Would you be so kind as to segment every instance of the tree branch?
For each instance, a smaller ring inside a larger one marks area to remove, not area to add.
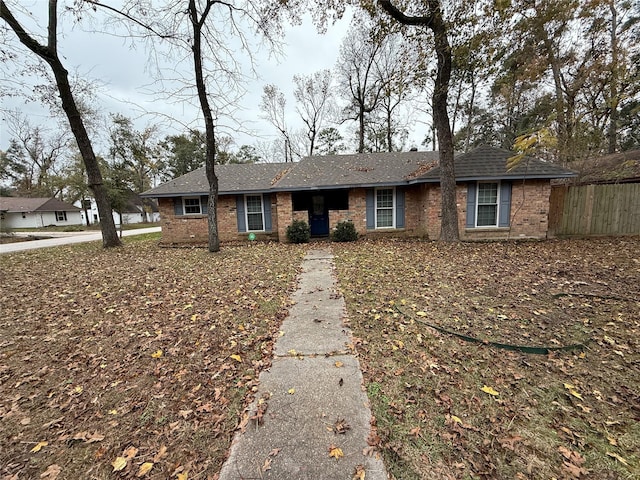
[[[144,29],[149,31],[160,38],[164,39],[173,38],[175,37],[173,35],[163,34],[157,31],[152,27],[142,22],[136,18],[132,16],[127,13],[105,4],[99,2],[94,0],[85,0],[85,2],[95,6],[100,7],[113,12],[121,16],[122,16],[140,26]]]
[[[425,26],[430,27],[434,19],[433,13],[427,16],[409,16],[400,10],[388,0],[378,0],[379,5],[393,18],[404,25],[419,26]]]

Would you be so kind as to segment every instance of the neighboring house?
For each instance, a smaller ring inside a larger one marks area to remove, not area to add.
[[[82,225],[82,219],[79,208],[55,198],[34,198],[12,197],[0,197],[0,219],[3,228],[13,229],[14,228],[36,228],[54,225],[59,226]]]
[[[583,160],[576,165],[577,174],[576,178],[553,182],[550,203],[549,236],[622,235],[640,235],[640,150],[633,150]]]
[[[148,223],[149,222],[156,223],[160,221],[160,216],[156,201],[150,198],[143,198],[131,191],[131,195],[121,213],[114,211],[112,213],[115,225],[126,224]],[[92,198],[87,200],[87,209],[82,209],[82,223],[87,226],[87,214],[91,225],[99,222],[99,214],[95,200]],[[80,201],[76,203],[82,206]]]
[[[286,228],[295,219],[308,221],[314,237],[328,236],[339,221],[352,221],[361,236],[388,235],[438,239],[440,232],[441,201],[439,181],[438,152],[407,152],[340,155],[307,157],[296,163],[228,165],[215,166],[219,182],[219,193],[217,214],[220,240],[224,242],[247,238],[251,232],[258,238],[286,241]],[[512,238],[546,238],[547,233],[550,186],[551,179],[572,177],[574,172],[528,157],[514,171],[506,172],[506,161],[513,153],[490,147],[480,147],[468,153],[456,157],[457,199],[461,238],[466,240]],[[205,171],[201,168],[143,193],[142,197],[158,198],[162,221],[162,243],[167,244],[203,244],[207,242],[207,204],[208,186]]]

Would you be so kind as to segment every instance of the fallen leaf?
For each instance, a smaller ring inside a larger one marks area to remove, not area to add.
[[[336,361],[334,366],[338,368],[343,367],[344,363],[340,361]]]
[[[188,474],[186,473],[178,473],[177,476],[177,480],[187,480],[188,478]]]
[[[338,459],[344,456],[344,454],[342,450],[338,447],[332,444],[329,448],[329,456]]]
[[[456,423],[462,424],[463,423],[461,419],[455,415],[451,415],[450,418]],[[488,391],[487,393],[489,393]]]
[[[163,356],[163,351],[160,349],[157,350],[157,351],[151,354],[151,357],[154,358],[159,358]]]
[[[617,446],[617,440],[614,438],[610,436],[607,436],[607,439],[611,446]]]
[[[421,317],[425,317],[427,316],[426,312],[422,311],[418,311],[417,313],[416,311],[416,315]]]
[[[131,446],[124,450],[123,454],[126,459],[132,459],[138,453],[138,449],[135,447]]]
[[[295,392],[295,388],[291,388],[288,390],[288,394],[293,395]]]
[[[242,362],[242,358],[239,355],[235,354],[233,355],[231,355],[230,358],[232,358],[232,359],[237,361],[238,362]]]
[[[607,451],[606,454],[607,455],[617,460],[624,465],[627,466],[629,465],[626,459],[625,459],[616,453]]]
[[[76,386],[73,391],[75,392],[73,393],[81,394],[83,391],[83,387],[81,386]]]
[[[153,468],[154,464],[150,462],[144,462],[140,467],[136,476],[141,477],[145,475]]]
[[[40,478],[47,478],[50,480],[55,480],[61,472],[61,467],[56,464],[53,464],[48,466],[46,470],[40,476]]]
[[[564,383],[564,387],[568,390],[571,395],[579,399],[583,399],[580,393],[579,393],[574,385],[568,383]]]
[[[480,389],[484,392],[490,395],[494,396],[498,396],[500,394],[496,390],[491,387],[485,385]]]
[[[263,464],[262,469],[263,472],[267,471],[271,469],[271,463],[272,459],[270,458],[266,458]]]
[[[113,472],[120,471],[124,469],[126,467],[127,463],[127,459],[123,457],[117,457],[111,464],[113,467]]]
[[[30,450],[31,453],[35,453],[39,452],[42,448],[43,447],[48,445],[48,443],[47,441],[43,441],[38,443]]]
[[[160,460],[166,456],[167,448],[166,446],[162,445],[159,450],[157,454],[153,457],[153,461],[156,462],[160,461]]]
[[[352,479],[353,480],[365,480],[366,473],[363,465],[357,465],[353,474]]]

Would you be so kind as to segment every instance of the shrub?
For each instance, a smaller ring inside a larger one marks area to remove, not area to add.
[[[310,239],[310,228],[306,221],[299,220],[294,220],[287,228],[286,232],[288,240],[292,243],[308,243]]]
[[[63,228],[62,232],[79,232],[84,231],[84,227],[81,225],[71,225]]]
[[[338,242],[349,242],[356,241],[358,237],[354,224],[350,221],[342,221],[337,224],[332,234],[332,240]]]

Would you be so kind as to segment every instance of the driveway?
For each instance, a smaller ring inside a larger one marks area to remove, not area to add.
[[[51,238],[6,244],[0,245],[0,254],[34,249],[51,247],[102,240],[102,234],[98,231],[96,232],[93,231],[89,232],[22,232],[22,235],[45,235]],[[150,227],[146,228],[136,229],[123,231],[124,237],[149,233],[161,232],[161,227]]]

